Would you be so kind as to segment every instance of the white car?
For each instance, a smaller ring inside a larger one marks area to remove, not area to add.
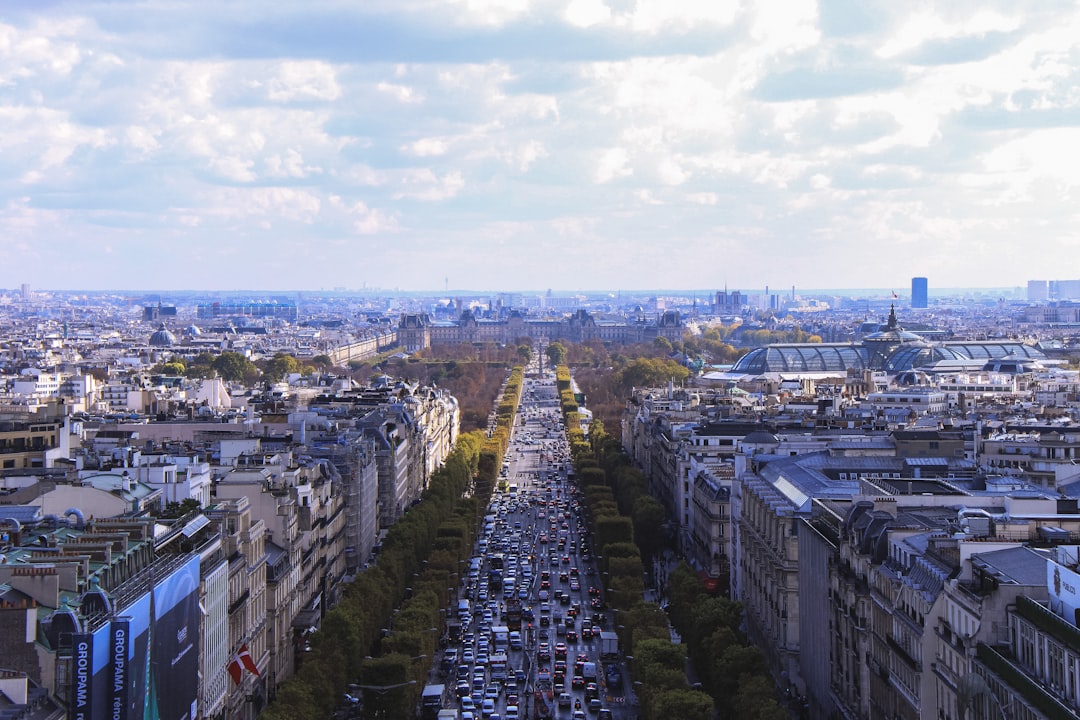
[[[485,699],[482,704],[481,708],[482,716],[486,718],[490,716],[495,713],[495,704],[493,700],[489,699]]]

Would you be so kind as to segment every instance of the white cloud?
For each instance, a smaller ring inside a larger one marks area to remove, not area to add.
[[[499,154],[502,159],[520,172],[524,173],[528,171],[536,161],[550,156],[549,150],[538,140],[529,140]]]
[[[602,152],[597,160],[594,178],[597,183],[608,183],[616,179],[627,177],[633,174],[633,170],[629,165],[629,154],[624,148],[611,148]]]
[[[673,186],[680,185],[688,180],[690,175],[684,171],[682,167],[672,158],[665,158],[660,163],[658,170],[659,177],[664,184]]]
[[[630,256],[649,259],[660,227],[669,242],[710,242],[702,251],[765,274],[753,256],[765,241],[810,266],[817,256],[853,260],[823,264],[844,287],[870,258],[864,245],[900,241],[912,249],[889,271],[909,275],[933,272],[915,264],[940,261],[961,285],[995,282],[1020,271],[1050,277],[1056,266],[1023,256],[992,278],[976,263],[952,264],[945,253],[968,242],[999,256],[1036,226],[1050,257],[1074,251],[1077,234],[1075,118],[1080,111],[1080,8],[921,1],[910,9],[866,6],[873,25],[860,29],[853,15],[839,30],[826,5],[778,0],[374,0],[322,3],[236,1],[215,17],[188,0],[140,4],[140,14],[124,14],[115,3],[46,3],[0,22],[0,189],[26,202],[0,210],[13,241],[0,243],[4,265],[38,267],[27,248],[114,246],[113,264],[136,260],[126,249],[125,233],[167,232],[207,259],[226,249],[238,257],[274,243],[286,248],[306,237],[343,243],[341,264],[385,266],[451,238],[521,272],[473,276],[478,286],[492,276],[520,286],[539,281],[540,255],[519,256],[522,236],[551,254],[570,250],[591,283],[623,283],[594,249],[617,243]],[[714,281],[685,269],[666,277],[659,259],[645,285]],[[469,278],[470,267],[442,255],[437,272]],[[394,232],[394,254],[366,238]],[[294,269],[321,286],[314,270]]]
[[[449,144],[446,140],[439,138],[423,138],[406,145],[402,147],[403,152],[418,157],[426,157],[441,156],[446,154],[449,148]]]
[[[589,27],[609,21],[612,16],[611,10],[603,0],[571,0],[566,8],[564,18],[572,25],[583,28]]]
[[[530,10],[530,0],[452,0],[452,5],[463,12],[454,13],[459,22],[466,24],[474,24],[490,26],[501,26],[525,16]]]
[[[943,14],[929,7],[909,15],[905,21],[878,50],[879,55],[886,58],[898,56],[916,48],[931,40],[952,39],[975,36],[996,32],[1009,32],[1017,29],[1021,23],[1017,15],[1008,16],[991,9],[980,9],[970,15],[953,18],[942,17],[949,12],[946,7]]]
[[[728,26],[738,17],[742,4],[736,0],[713,0],[706,2],[699,0],[639,0],[635,4],[629,20],[629,27],[636,32],[658,32],[662,30],[682,30],[707,25]]]
[[[388,95],[403,103],[418,103],[423,101],[423,96],[412,88],[401,84],[386,82],[380,82],[377,86],[379,91]]]
[[[141,126],[129,126],[125,131],[125,139],[128,145],[141,152],[141,154],[146,155],[158,150],[161,146],[157,138],[157,133]]]
[[[393,194],[396,199],[412,199],[430,202],[436,202],[446,200],[456,196],[465,185],[465,180],[460,172],[451,172],[440,175],[428,168],[423,168],[400,173],[393,173],[398,190]]]
[[[686,198],[689,202],[700,205],[712,206],[718,204],[719,200],[719,196],[715,193],[709,192],[699,192],[695,193],[690,193],[686,195]]]
[[[268,96],[272,101],[287,102],[297,100],[311,100],[334,101],[341,97],[341,89],[337,82],[335,70],[327,63],[315,61],[290,61],[281,63],[277,75],[268,83]]]
[[[0,86],[21,84],[33,79],[61,78],[70,75],[85,59],[86,52],[78,44],[80,35],[93,34],[92,23],[82,19],[70,19],[56,22],[37,22],[27,29],[0,22]]]
[[[354,217],[352,225],[354,232],[361,235],[371,235],[397,232],[401,229],[397,219],[383,211],[369,208],[364,202],[356,202],[349,209],[349,214]]]
[[[104,149],[115,144],[116,140],[108,130],[85,127],[72,121],[68,113],[44,107],[10,106],[0,105],[0,123],[5,129],[0,135],[0,153],[4,158],[4,174],[20,176],[25,183],[37,183],[53,177],[64,177],[69,173],[68,163],[76,153]]]
[[[320,173],[321,169],[305,164],[301,152],[294,148],[290,148],[281,154],[273,154],[266,159],[266,176],[277,178],[286,177],[301,178]]]
[[[203,197],[204,207],[197,213],[192,213],[190,208],[183,209],[178,214],[184,217],[202,217],[200,224],[208,218],[216,218],[227,221],[242,220],[262,221],[265,227],[272,227],[275,220],[284,220],[306,224],[313,224],[321,214],[322,202],[315,194],[305,190],[283,187],[257,187],[253,188],[221,188],[211,195]]]
[[[1080,164],[1080,128],[1055,128],[1036,131],[1001,144],[984,155],[982,159],[983,168],[990,177],[1007,183],[1008,194],[1014,198],[1035,191],[1035,185],[1044,182],[1053,183],[1071,195],[1080,184],[1077,168]],[[1031,194],[1028,199],[1036,200]]]

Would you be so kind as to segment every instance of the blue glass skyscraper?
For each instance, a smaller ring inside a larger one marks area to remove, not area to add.
[[[928,282],[926,277],[913,277],[911,284],[911,308],[928,308]]]

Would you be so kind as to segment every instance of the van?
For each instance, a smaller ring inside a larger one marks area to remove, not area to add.
[[[442,659],[441,668],[444,674],[448,674],[458,662],[458,652],[457,648],[448,648],[445,652]]]
[[[460,620],[464,622],[468,620],[471,616],[471,607],[469,599],[461,599],[458,603],[457,613]]]

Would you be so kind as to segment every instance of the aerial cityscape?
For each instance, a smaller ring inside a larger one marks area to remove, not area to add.
[[[4,0],[0,23],[0,720],[1080,720],[1080,227],[1078,221],[1080,5],[1071,2],[776,0]]]
[[[0,690],[17,717],[234,718],[601,718],[1072,717],[1080,707],[1075,684],[1080,532],[1080,280],[1030,280],[1019,290],[942,291],[921,275],[903,289],[859,294],[718,289],[710,293],[383,293],[103,292],[0,288],[0,638],[5,662]]]

